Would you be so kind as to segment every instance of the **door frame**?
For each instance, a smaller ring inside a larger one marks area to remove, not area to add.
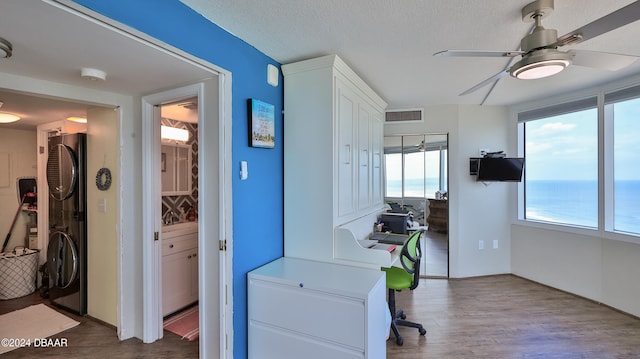
[[[232,333],[232,310],[228,295],[228,283],[232,283],[231,226],[232,205],[231,196],[231,140],[230,83],[224,74],[219,73],[216,79],[211,79],[195,84],[142,97],[142,123],[143,181],[146,185],[143,190],[143,342],[152,342],[163,337],[162,317],[161,228],[161,180],[156,174],[160,172],[160,138],[159,105],[196,96],[198,97],[198,169],[198,192],[199,216],[207,219],[198,221],[198,249],[200,324],[201,339],[219,337],[219,353],[215,353],[216,347],[212,340],[200,340],[200,353],[202,357],[227,357],[229,337]],[[222,238],[227,240],[227,250],[220,250],[219,242]],[[218,104],[212,104],[209,100],[213,92],[217,92]],[[212,308],[217,303],[219,307],[218,315],[210,315]],[[219,283],[218,288],[209,288],[215,282]],[[161,240],[153,240],[157,232]],[[213,273],[218,278],[210,278]],[[220,261],[211,261],[216,257]],[[217,200],[217,205],[211,202]]]

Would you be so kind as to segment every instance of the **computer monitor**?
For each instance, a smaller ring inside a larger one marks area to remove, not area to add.
[[[379,219],[383,224],[382,232],[388,232],[402,234],[406,234],[409,232],[407,230],[409,226],[409,214],[399,213],[384,213],[380,215]]]

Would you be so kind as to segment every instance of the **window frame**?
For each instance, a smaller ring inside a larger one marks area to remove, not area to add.
[[[592,236],[625,242],[640,244],[640,234],[618,231],[614,230],[614,173],[613,169],[614,149],[614,136],[613,132],[614,120],[610,106],[605,106],[608,104],[640,97],[640,85],[637,79],[632,85],[604,88],[597,91],[587,91],[577,93],[573,96],[557,97],[525,105],[511,107],[511,113],[517,124],[516,128],[518,155],[526,158],[525,147],[525,135],[524,122],[533,120],[536,115],[541,116],[536,119],[562,114],[554,111],[569,110],[563,113],[573,112],[578,109],[574,105],[579,104],[586,99],[595,99],[597,108],[598,164],[597,186],[598,190],[598,201],[597,228],[589,228],[566,224],[538,221],[525,218],[525,181],[519,182],[517,193],[517,213],[514,223],[525,226],[571,233],[581,235]]]

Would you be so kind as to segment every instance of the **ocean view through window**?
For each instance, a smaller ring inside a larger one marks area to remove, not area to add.
[[[640,97],[630,100],[622,101],[609,104],[606,112],[614,118],[607,120],[613,120],[613,179],[614,204],[613,209],[613,228],[617,231],[636,234],[640,234],[640,120]]]
[[[597,178],[598,174],[597,133],[597,111],[594,107],[587,109],[528,122],[525,125],[525,153],[526,159],[525,182],[525,218],[535,220],[595,228],[598,223],[598,195]]]
[[[531,221],[602,230],[621,234],[640,235],[640,120],[640,86],[605,94],[604,101],[598,102],[594,97],[519,113],[520,145],[526,159],[526,165],[522,190],[523,196],[521,219]]]

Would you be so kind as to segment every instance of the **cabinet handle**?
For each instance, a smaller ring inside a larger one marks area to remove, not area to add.
[[[346,144],[345,147],[347,155],[345,162],[347,165],[351,164],[351,146],[350,144]]]
[[[190,254],[187,258],[187,259],[191,259],[192,257]]]
[[[174,246],[175,245],[171,244],[170,243],[169,248],[174,248]]]
[[[193,255],[194,259],[197,255],[197,253],[194,253]]]
[[[361,166],[364,167],[368,167],[368,150],[366,149],[364,149],[362,150],[363,154],[363,158],[364,160]]]

